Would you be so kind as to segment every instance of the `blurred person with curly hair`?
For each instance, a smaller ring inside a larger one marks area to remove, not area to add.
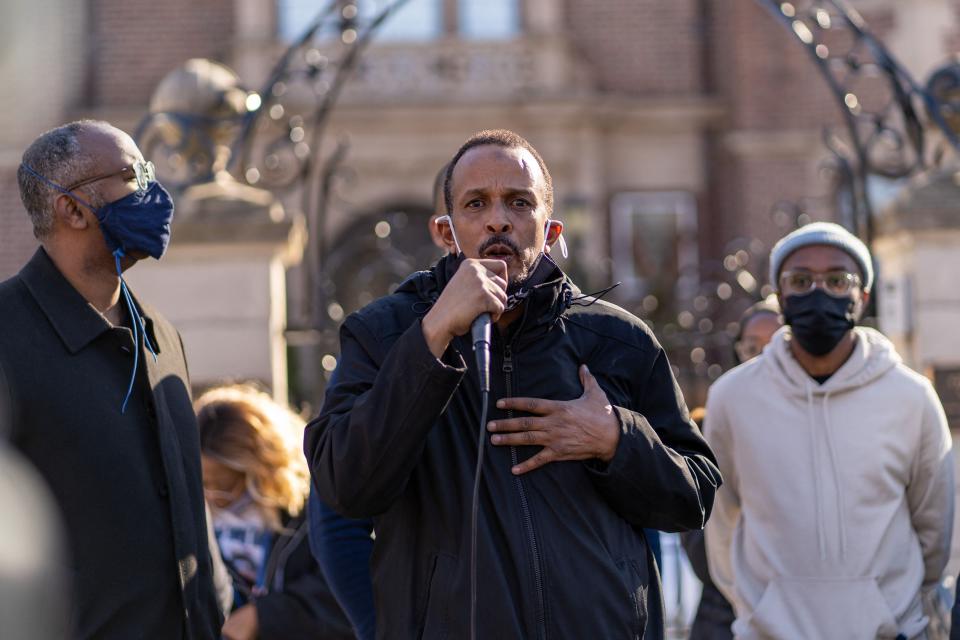
[[[309,488],[309,473],[299,446],[304,423],[295,413],[273,401],[270,396],[246,384],[218,387],[204,393],[196,403],[205,493],[211,509],[218,545],[234,583],[234,607],[222,630],[226,640],[289,638],[353,639],[351,628],[329,590],[321,570],[310,553],[305,509]]]

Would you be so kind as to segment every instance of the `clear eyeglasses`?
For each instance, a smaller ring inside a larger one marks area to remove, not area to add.
[[[118,171],[85,179],[75,183],[66,188],[69,191],[99,181],[120,175],[125,181],[136,180],[137,186],[140,191],[146,191],[150,184],[156,180],[156,174],[154,164],[150,161],[137,161],[131,165],[124,167]]]
[[[784,271],[780,277],[780,284],[781,294],[785,296],[792,295],[802,295],[812,292],[818,284],[828,294],[835,297],[843,297],[849,294],[853,288],[861,284],[860,275],[843,270],[834,270],[822,273],[818,273],[802,270]]]

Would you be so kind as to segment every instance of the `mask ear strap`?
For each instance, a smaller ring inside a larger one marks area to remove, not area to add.
[[[568,248],[561,230],[558,238],[561,254],[565,260],[568,258]],[[550,228],[555,221],[552,219],[548,219],[546,227],[544,247],[544,254],[546,251],[546,236],[549,232]]]
[[[447,214],[442,216],[437,217],[434,222],[438,227],[443,223],[449,224],[457,252],[457,256],[463,253],[459,243],[457,237],[453,223],[450,215]]]
[[[52,188],[75,199],[88,208],[99,218],[99,216],[96,208],[89,203],[72,192],[66,189],[37,172],[28,165],[24,163],[21,163],[21,167],[26,171]]]

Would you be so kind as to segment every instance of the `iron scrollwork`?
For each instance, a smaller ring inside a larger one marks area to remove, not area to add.
[[[906,178],[926,169],[943,157],[943,148],[932,154],[926,127],[931,124],[941,132],[943,141],[953,150],[960,149],[956,119],[956,103],[943,100],[960,85],[960,75],[955,67],[937,73],[926,88],[919,85],[868,27],[861,15],[843,0],[757,0],[784,25],[807,50],[840,107],[843,121],[843,127],[826,126],[824,134],[825,144],[834,157],[831,163],[840,187],[850,194],[846,206],[850,208],[850,224],[869,244],[874,236],[873,206],[866,179],[871,176],[892,179]]]
[[[215,180],[227,180],[270,191],[288,204],[297,202],[307,221],[307,299],[309,307],[309,328],[318,329],[326,316],[320,293],[323,284],[327,209],[333,186],[348,149],[347,137],[338,137],[331,150],[324,150],[329,121],[346,81],[357,68],[362,55],[379,28],[406,0],[390,0],[377,13],[361,12],[357,0],[330,0],[279,58],[259,91],[242,87],[236,75],[225,66],[205,60],[192,60],[181,74],[172,74],[157,88],[150,112],[137,128],[136,137],[145,154],[155,161],[161,180],[178,191]],[[164,83],[173,84],[165,92]]]

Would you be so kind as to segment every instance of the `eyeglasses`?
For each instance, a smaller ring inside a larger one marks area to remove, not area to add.
[[[155,167],[151,161],[137,161],[131,165],[124,167],[118,171],[111,173],[85,179],[68,186],[66,190],[71,191],[82,186],[120,175],[126,181],[135,179],[139,190],[144,191],[148,188],[150,184],[156,180]]]
[[[781,294],[785,296],[806,294],[812,292],[818,283],[827,294],[836,297],[844,297],[855,287],[861,284],[860,275],[841,270],[835,270],[819,274],[807,271],[787,271],[782,273],[780,278]]]

